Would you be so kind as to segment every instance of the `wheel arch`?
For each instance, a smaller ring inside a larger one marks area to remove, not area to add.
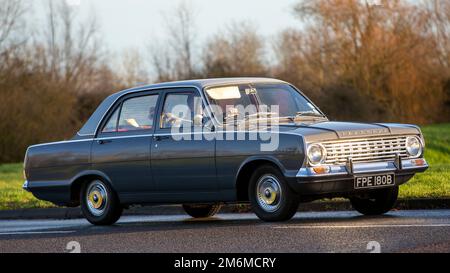
[[[80,202],[80,195],[81,189],[83,184],[89,181],[91,181],[95,179],[99,179],[106,183],[114,190],[114,188],[110,178],[104,173],[100,171],[92,170],[88,170],[90,171],[85,171],[80,173],[75,177],[72,180],[70,184],[70,204],[73,206],[78,206]]]
[[[236,197],[237,201],[248,201],[248,186],[249,182],[254,170],[260,166],[265,165],[271,165],[280,170],[284,175],[285,169],[279,160],[273,157],[269,156],[265,156],[263,157],[251,157],[245,160],[240,166],[236,176],[235,181]]]

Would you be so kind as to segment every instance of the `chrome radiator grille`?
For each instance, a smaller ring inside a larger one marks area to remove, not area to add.
[[[350,157],[355,162],[367,162],[376,161],[393,160],[398,153],[403,157],[407,157],[406,146],[406,136],[395,137],[372,138],[364,139],[360,139],[326,142],[322,143],[326,150],[326,157],[325,164],[333,164],[344,165]]]

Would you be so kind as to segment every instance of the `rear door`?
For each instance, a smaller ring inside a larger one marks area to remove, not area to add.
[[[92,159],[92,168],[103,172],[108,175],[119,194],[135,193],[137,192],[141,193],[151,191],[155,188],[152,177],[150,163],[150,147],[154,130],[155,118],[155,111],[157,108],[160,92],[156,91],[130,95],[123,98],[115,104],[102,124],[93,143],[91,155]]]

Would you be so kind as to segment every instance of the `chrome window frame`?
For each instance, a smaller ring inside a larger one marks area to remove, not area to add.
[[[93,139],[98,139],[99,129],[100,131],[100,126],[103,122],[105,118],[112,108],[116,105],[117,101],[124,97],[124,96],[141,92],[152,91],[158,90],[159,91],[164,91],[169,89],[173,89],[192,88],[198,91],[202,100],[206,107],[205,108],[205,112],[211,120],[211,113],[209,105],[206,100],[202,89],[194,85],[181,85],[179,86],[169,86],[149,88],[143,88],[129,91],[117,97],[105,111],[96,127],[94,134],[84,135],[82,135],[77,132],[78,136],[93,136],[92,140]],[[158,111],[157,115],[161,114]]]

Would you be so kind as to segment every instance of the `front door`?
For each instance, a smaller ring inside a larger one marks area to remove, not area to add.
[[[217,198],[218,188],[216,179],[215,156],[215,140],[206,140],[202,135],[201,131],[203,119],[203,104],[200,95],[196,89],[190,88],[166,90],[159,110],[158,122],[151,148],[151,154],[152,170],[159,193],[171,193],[167,195],[175,201],[186,201],[192,199],[199,201]]]
[[[102,125],[96,139],[94,139],[92,150],[92,169],[100,171],[104,173],[110,178],[113,185],[119,195],[152,191],[155,187],[152,178],[150,162],[150,149],[154,130],[155,116],[159,93],[154,91],[150,93],[136,94],[124,98],[116,104]]]

